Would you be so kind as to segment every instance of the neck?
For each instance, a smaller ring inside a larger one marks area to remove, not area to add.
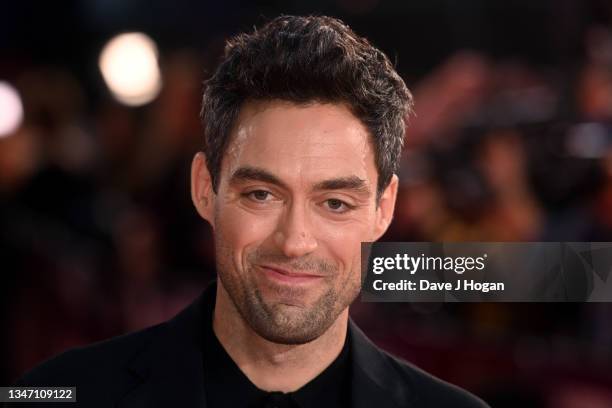
[[[213,318],[213,330],[223,347],[232,359],[253,384],[262,390],[271,391],[291,392],[300,388],[316,377],[330,365],[341,352],[346,338],[348,319],[348,308],[344,310],[326,332],[316,339],[304,344],[294,345],[280,344],[269,341],[255,333],[243,319],[220,282],[218,281],[216,303]]]

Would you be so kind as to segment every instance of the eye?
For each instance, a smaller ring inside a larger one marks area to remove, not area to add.
[[[264,201],[268,201],[271,197],[271,193],[267,191],[263,190],[255,190],[244,194],[248,197],[255,201],[264,202]]]
[[[341,200],[332,198],[325,201],[327,208],[333,212],[339,213],[343,213],[348,211],[352,209],[354,207]]]

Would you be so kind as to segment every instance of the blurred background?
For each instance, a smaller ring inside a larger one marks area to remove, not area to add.
[[[188,171],[192,155],[202,146],[198,115],[202,82],[217,64],[226,38],[282,14],[326,14],[339,17],[390,55],[415,97],[417,114],[409,128],[400,175],[402,183],[394,223],[384,239],[398,241],[612,241],[612,3],[608,0],[520,0],[516,1],[454,0],[217,1],[101,0],[42,2],[4,1],[0,13],[0,371],[0,384],[8,384],[40,361],[66,349],[146,327],[169,318],[191,301],[215,275],[211,231],[191,207]],[[352,316],[376,343],[437,375],[477,393],[495,407],[611,408],[612,398],[612,304],[367,304],[355,303]]]

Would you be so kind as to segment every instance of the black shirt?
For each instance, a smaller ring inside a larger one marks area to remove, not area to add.
[[[311,408],[350,407],[350,354],[348,337],[338,357],[322,373],[299,389],[291,393],[269,392],[257,388],[239,368],[223,348],[212,329],[212,318],[208,317],[204,323],[203,348],[204,386],[207,403],[207,407],[214,408],[236,407],[255,408]]]

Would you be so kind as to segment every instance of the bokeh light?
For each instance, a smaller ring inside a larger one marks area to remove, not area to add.
[[[23,119],[23,106],[18,91],[11,85],[8,82],[0,81],[0,138],[9,136],[19,127]]]
[[[118,101],[129,106],[139,106],[150,102],[158,95],[161,89],[162,83],[158,62],[158,54],[156,45],[152,39],[145,34],[135,32],[121,34],[110,40],[105,46],[100,55],[99,66],[106,84]]]

